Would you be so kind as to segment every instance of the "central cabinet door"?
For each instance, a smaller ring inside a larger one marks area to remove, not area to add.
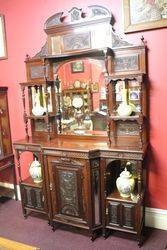
[[[65,159],[59,158],[61,159],[56,159],[49,162],[49,170],[50,188],[53,218],[54,220],[66,223],[75,222],[73,223],[79,224],[77,223],[85,224],[84,198],[84,165],[71,159]]]

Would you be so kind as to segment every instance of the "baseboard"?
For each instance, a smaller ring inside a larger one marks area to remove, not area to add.
[[[160,229],[167,230],[167,210],[158,209],[156,208],[152,208],[146,207],[145,216],[145,222],[146,226],[155,228]]]
[[[14,189],[14,185],[10,183],[8,183],[0,182],[0,186],[8,188]],[[18,200],[21,200],[20,189],[19,185],[16,185],[17,189]],[[14,194],[12,198],[14,199],[14,197],[15,199]]]
[[[160,229],[167,230],[167,210],[158,209],[156,208],[152,208],[146,207],[145,214],[145,222],[146,226],[155,228]],[[0,182],[0,186],[11,188],[13,189],[13,184],[5,183]],[[18,200],[21,200],[20,192],[20,188],[18,184],[17,187]]]

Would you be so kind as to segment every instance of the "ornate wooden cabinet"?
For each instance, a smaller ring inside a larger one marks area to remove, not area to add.
[[[15,197],[15,199],[17,199],[16,180],[15,170],[14,157],[12,151],[12,144],[11,140],[10,127],[9,116],[8,107],[7,92],[8,88],[6,87],[0,87],[0,172],[3,176],[9,169],[12,175],[12,176],[14,189],[9,188],[1,186],[0,189],[0,196],[6,196],[10,195],[14,193]]]
[[[34,58],[27,57],[26,62],[28,83],[22,83],[25,127],[27,139],[14,143],[18,164],[24,216],[29,209],[47,214],[50,223],[55,231],[57,224],[66,224],[87,230],[93,240],[100,230],[106,238],[109,231],[114,229],[131,233],[137,236],[140,245],[144,220],[145,170],[144,160],[147,148],[147,123],[146,86],[145,47],[143,38],[140,46],[134,46],[123,40],[113,32],[110,24],[111,14],[106,8],[94,5],[89,7],[89,14],[77,8],[72,8],[68,17],[60,13],[54,15],[45,22],[45,30],[48,36],[46,44]],[[26,150],[38,155],[42,166],[43,183],[35,185],[31,179],[22,180],[21,175],[20,154]],[[128,169],[134,180],[134,189],[128,198],[122,198],[116,186],[116,181],[124,168]],[[35,129],[34,122],[40,119],[46,121],[46,130],[41,130],[39,134]],[[27,115],[25,101],[26,103],[25,86],[29,88],[29,103],[30,117]],[[34,121],[31,125],[32,131],[32,138],[28,135],[28,121],[29,117]],[[32,103],[37,107],[37,112],[34,112]],[[44,93],[42,87],[42,82],[45,82]],[[38,106],[35,102],[38,93]],[[42,115],[37,113],[44,109]],[[51,86],[50,91],[47,86]]]

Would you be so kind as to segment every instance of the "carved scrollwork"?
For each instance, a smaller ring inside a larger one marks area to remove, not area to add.
[[[63,171],[59,170],[59,176],[60,188],[61,206],[61,211],[63,214],[75,216],[79,216],[78,206],[78,202],[77,185],[77,177],[75,172],[73,171]]]
[[[143,160],[143,155],[144,154],[135,152],[133,153],[125,152],[121,152],[105,151],[101,151],[100,156],[106,158],[124,159],[130,159],[139,160]]]

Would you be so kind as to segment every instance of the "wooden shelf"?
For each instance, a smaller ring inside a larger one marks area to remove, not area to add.
[[[121,196],[117,190],[116,190],[113,192],[109,195],[108,195],[106,199],[108,200],[112,200],[124,202],[134,203],[138,203],[139,199],[135,200],[131,200],[133,199],[130,197],[125,198]],[[136,196],[137,196],[136,192],[135,195]]]
[[[109,118],[115,121],[121,120],[125,121],[126,120],[131,121],[138,120],[140,117],[140,115],[126,116],[113,115],[112,114]]]
[[[38,188],[42,188],[42,183],[44,182],[37,183],[36,184],[30,176],[29,177],[23,180],[22,180],[20,184],[23,185],[34,187]]]
[[[38,120],[39,119],[46,119],[48,117],[54,117],[57,115],[55,114],[47,114],[49,115],[36,116],[32,115],[28,115],[27,118],[30,119]]]
[[[46,79],[42,80],[38,80],[34,79],[34,81],[30,81],[18,83],[22,86],[38,86],[48,84],[48,85],[52,85],[54,82],[54,80],[44,80]]]

